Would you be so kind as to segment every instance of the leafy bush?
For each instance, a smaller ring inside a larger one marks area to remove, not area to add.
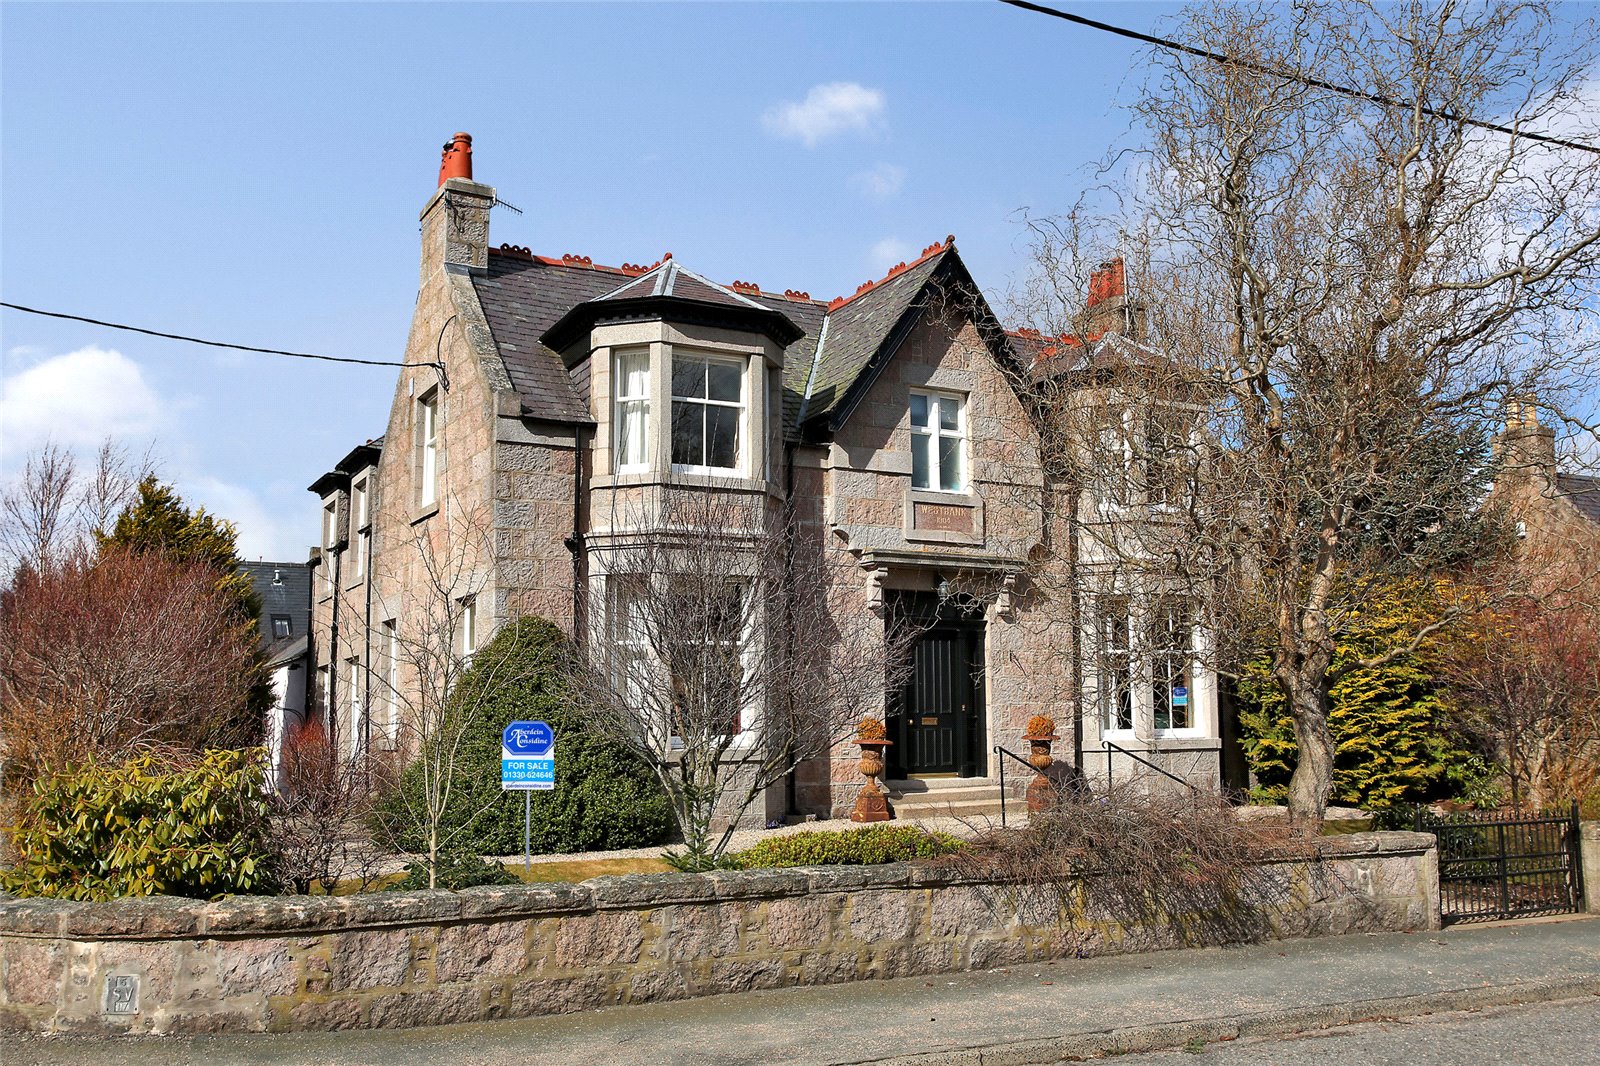
[[[1412,582],[1368,587],[1365,610],[1352,616],[1336,642],[1335,670],[1347,670],[1331,688],[1328,725],[1336,749],[1332,801],[1375,811],[1400,803],[1485,795],[1484,775],[1494,776],[1444,725],[1448,713],[1426,647],[1374,669],[1354,664],[1396,644],[1430,620],[1431,590]],[[1270,676],[1268,659],[1261,657],[1247,663],[1240,687],[1243,746],[1259,785],[1252,798],[1281,803],[1297,761],[1297,746],[1285,699]]]
[[[471,852],[452,851],[439,854],[436,888],[456,890],[483,885],[517,884],[520,879],[500,863],[486,860]],[[386,887],[388,891],[424,890],[429,888],[429,872],[427,863],[421,860],[407,864],[404,878]]]
[[[451,695],[448,714],[470,715],[456,759],[454,784],[439,834],[451,850],[507,855],[523,852],[524,801],[520,794],[500,792],[501,733],[513,720],[544,720],[555,732],[556,789],[531,793],[531,847],[536,854],[655,846],[668,840],[672,822],[667,799],[651,770],[622,746],[603,737],[572,704],[563,673],[567,638],[555,625],[537,617],[525,617],[507,625],[476,655]],[[424,766],[415,762],[400,775],[399,785],[380,799],[375,815],[377,836],[403,851],[426,851],[421,834],[423,822],[415,813],[423,808]]]
[[[951,853],[964,846],[964,842],[948,833],[928,831],[917,826],[881,824],[857,829],[804,832],[767,838],[750,848],[729,856],[728,865],[733,868],[751,869],[819,865],[872,865],[934,857]]]
[[[173,895],[210,900],[230,893],[270,894],[278,890],[278,878],[268,841],[268,808],[264,791],[265,764],[260,749],[210,751],[181,758],[146,750],[113,767],[90,763],[38,778],[11,839],[20,859],[3,877],[4,888],[15,895],[101,901],[126,896]]]

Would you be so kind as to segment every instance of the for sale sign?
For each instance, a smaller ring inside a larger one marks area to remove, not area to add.
[[[550,725],[542,721],[517,721],[509,724],[502,733],[502,790],[553,790],[555,786],[554,734]]]

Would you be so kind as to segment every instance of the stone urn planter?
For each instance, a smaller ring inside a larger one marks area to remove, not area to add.
[[[1023,739],[1029,743],[1030,751],[1028,760],[1038,773],[1026,789],[1026,802],[1031,815],[1055,806],[1056,790],[1046,773],[1053,764],[1051,745],[1059,739],[1053,718],[1043,715],[1034,715],[1027,723],[1027,732]]]
[[[851,821],[859,823],[886,821],[894,817],[893,809],[878,782],[885,770],[885,750],[892,742],[887,739],[886,730],[882,722],[875,718],[867,717],[858,726],[856,741],[862,751],[857,767],[867,781],[860,793],[850,816]]]

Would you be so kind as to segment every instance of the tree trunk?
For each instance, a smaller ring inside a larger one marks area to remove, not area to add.
[[[1328,647],[1317,648],[1302,660],[1298,669],[1280,674],[1292,717],[1298,751],[1296,766],[1289,785],[1288,802],[1290,820],[1294,826],[1314,834],[1319,833],[1332,790],[1335,751],[1328,725],[1330,699],[1328,673],[1333,656],[1330,640]]]

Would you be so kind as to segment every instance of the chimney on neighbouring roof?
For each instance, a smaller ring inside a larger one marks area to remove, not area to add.
[[[472,137],[464,132],[457,132],[443,147],[441,157],[438,184],[442,186],[448,178],[457,178],[472,179]]]
[[[1142,331],[1142,316],[1128,298],[1125,265],[1121,256],[1099,265],[1091,274],[1084,309],[1081,332],[1091,339],[1104,334],[1118,334],[1136,338]]]
[[[436,270],[479,272],[487,271],[489,239],[489,212],[495,201],[495,189],[472,180],[472,137],[459,131],[442,149],[438,187],[421,212],[422,243],[421,274],[422,285]]]
[[[1539,422],[1537,399],[1531,395],[1512,398],[1509,404],[1505,428],[1498,442],[1504,477],[1538,475],[1551,485],[1555,484],[1556,470],[1555,430]]]

